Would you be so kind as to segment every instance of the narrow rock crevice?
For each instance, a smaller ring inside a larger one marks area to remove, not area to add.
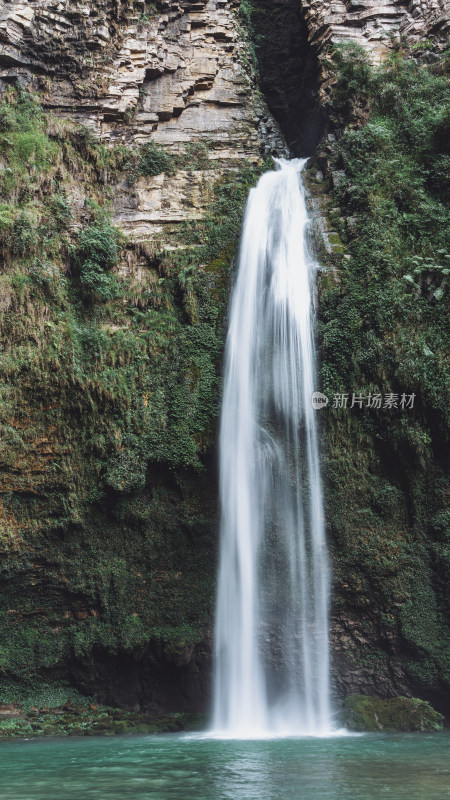
[[[240,15],[248,30],[259,72],[262,90],[265,95],[270,110],[279,123],[293,156],[306,156],[313,153],[323,133],[326,117],[319,99],[319,79],[320,69],[317,56],[308,41],[308,31],[299,0],[260,0],[256,3],[251,1],[241,4]]]

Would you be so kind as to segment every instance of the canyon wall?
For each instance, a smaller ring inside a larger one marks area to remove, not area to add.
[[[444,43],[449,29],[449,8],[446,0],[428,0],[405,2],[394,0],[383,2],[368,0],[347,0],[343,2],[311,2],[305,1],[302,5],[309,32],[308,40],[316,47],[322,50],[329,42],[336,44],[341,41],[353,41],[370,51],[372,59],[377,60],[387,49],[390,36],[396,39],[403,37],[413,43],[425,40],[429,37],[439,37]]]
[[[3,263],[0,287],[2,366],[0,521],[1,525],[0,699],[7,701],[23,687],[31,694],[40,683],[71,685],[108,703],[178,710],[204,707],[208,700],[217,536],[216,431],[229,288],[246,194],[275,154],[309,155],[319,148],[308,177],[330,268],[319,289],[323,301],[329,275],[345,274],[345,246],[336,230],[343,223],[331,193],[344,178],[332,126],[346,123],[330,106],[336,79],[329,69],[329,45],[347,39],[358,42],[377,59],[388,49],[389,33],[417,44],[432,36],[439,51],[449,26],[443,0],[377,5],[365,0],[335,3],[264,0],[258,4],[211,0],[138,2],[4,2],[0,4],[1,168],[0,243]],[[414,582],[421,567],[375,563],[368,547],[363,566],[355,564],[352,537],[380,542],[390,523],[394,549],[416,525],[405,485],[390,493],[388,475],[392,451],[333,417],[324,427],[330,537],[336,567],[332,633],[336,695],[360,691],[382,695],[417,692],[435,699],[443,680],[422,671],[417,679],[403,664],[418,658],[413,634],[407,642],[399,621],[389,616],[392,604],[405,615],[411,599],[391,576],[396,567]],[[378,516],[372,527],[359,524],[367,503]],[[433,644],[424,641],[419,660],[429,659]],[[404,472],[406,455],[396,465]]]
[[[205,702],[214,596],[217,488],[214,446],[230,267],[237,244],[246,195],[270,155],[287,153],[283,138],[258,89],[245,37],[236,20],[237,3],[199,2],[119,3],[1,3],[0,83],[3,88],[3,228],[2,340],[4,344],[2,485],[2,667],[5,680],[30,685],[46,676],[52,683],[68,679],[107,702],[157,704],[176,710]],[[19,247],[18,229],[25,224],[27,244]],[[19,140],[28,143],[16,159]]]

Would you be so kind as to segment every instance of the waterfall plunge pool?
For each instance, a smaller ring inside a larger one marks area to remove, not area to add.
[[[214,739],[204,735],[169,734],[162,736],[95,737],[3,742],[0,749],[0,795],[3,800],[150,800],[373,800],[386,797],[395,800],[442,800],[450,798],[450,733],[422,734],[373,734],[338,736],[329,738],[291,738],[251,741]]]

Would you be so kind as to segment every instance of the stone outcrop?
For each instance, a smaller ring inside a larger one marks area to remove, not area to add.
[[[7,1],[0,3],[0,82],[6,83],[19,80],[40,89],[45,107],[54,113],[87,125],[105,144],[124,144],[132,148],[150,140],[177,154],[189,145],[200,143],[209,154],[204,169],[137,181],[132,194],[126,183],[116,188],[114,221],[134,239],[150,238],[169,225],[199,217],[209,200],[206,184],[216,180],[224,169],[235,169],[244,159],[254,163],[264,155],[282,153],[286,150],[278,128],[256,90],[254,74],[249,64],[246,45],[236,19],[237,2],[221,0],[162,0],[157,7],[136,1],[130,6],[119,1],[96,4],[69,0],[24,3]]]
[[[450,26],[450,8],[448,0],[412,0],[405,2],[394,0],[336,0],[321,2],[314,0],[301,0],[301,4],[309,32],[309,42],[320,51],[324,52],[327,44],[345,41],[355,41],[373,54],[375,61],[386,51],[390,35],[395,38],[406,37],[412,44],[434,35],[445,43]]]
[[[244,157],[254,161],[263,153],[282,153],[283,147],[279,132],[264,103],[255,93],[253,69],[237,16],[241,0],[158,0],[157,6],[136,0],[131,5],[120,0],[105,0],[95,5],[87,0],[31,0],[0,0],[0,83],[19,79],[40,86],[46,107],[89,126],[104,142],[138,144],[151,138],[175,151],[187,143],[207,142],[212,164],[233,163]],[[307,115],[315,129],[320,129],[320,115],[315,100],[295,101],[296,85],[304,97],[315,94],[314,77],[292,76],[292,70],[309,73],[321,71],[314,59],[325,62],[329,43],[354,40],[372,53],[375,61],[385,52],[390,38],[405,37],[413,43],[431,36],[445,43],[450,24],[449,0],[413,0],[409,2],[365,0],[278,0],[273,5],[270,1],[260,4],[260,13],[273,22],[274,51],[269,54],[272,64],[264,65],[263,86],[269,97],[275,80],[273,111],[287,129],[287,137],[295,151],[298,140],[303,154],[311,149],[311,134],[302,134],[302,125],[291,120]],[[128,210],[122,220],[120,209],[117,217],[130,233],[132,221]],[[292,45],[292,31],[301,41],[298,48]],[[320,76],[323,84],[328,79],[326,67]],[[178,210],[164,216],[177,217]],[[287,96],[280,83],[288,85]]]
[[[382,731],[390,732],[434,731],[443,730],[443,715],[435,711],[429,703],[416,698],[396,697],[386,700],[382,700],[362,695],[350,695],[345,702],[343,716],[344,726],[353,731],[376,732]]]

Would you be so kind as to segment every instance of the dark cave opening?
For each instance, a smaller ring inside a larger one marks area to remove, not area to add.
[[[299,157],[312,155],[322,136],[326,120],[325,112],[319,101],[319,66],[316,54],[309,42],[307,25],[302,15],[300,0],[244,0],[240,8],[240,14],[249,33],[260,77],[261,87],[271,112],[278,121],[293,156]]]

